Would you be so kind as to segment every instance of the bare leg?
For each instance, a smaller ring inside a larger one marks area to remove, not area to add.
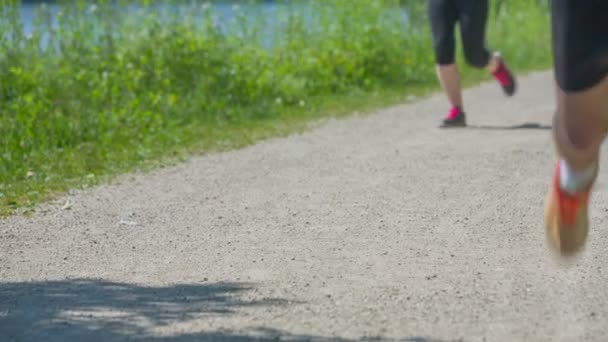
[[[462,90],[461,88],[459,72],[456,64],[441,65],[437,64],[436,67],[437,76],[450,104],[454,107],[463,108]],[[491,56],[486,67],[486,68],[490,74],[494,74],[499,68],[501,61],[500,55],[496,53]]]
[[[563,255],[571,255],[581,250],[585,243],[588,233],[589,222],[588,213],[588,199],[598,171],[599,155],[601,145],[608,131],[608,78],[605,79],[593,87],[583,91],[570,93],[558,90],[558,107],[554,119],[553,131],[555,144],[560,161],[547,200],[545,219],[547,236],[552,245]]]
[[[453,107],[457,107],[462,109],[463,105],[462,94],[458,69],[456,64],[450,64],[446,65],[437,65],[436,68],[437,75],[441,85],[448,98],[448,100]]]
[[[563,158],[574,171],[582,171],[598,161],[600,148],[608,130],[608,77],[592,88],[581,92],[568,94],[558,89],[558,106],[554,121],[554,138],[558,154]]]
[[[486,67],[487,72],[491,74],[492,74],[496,73],[500,65],[501,59],[499,54],[498,53],[494,53],[490,58]]]

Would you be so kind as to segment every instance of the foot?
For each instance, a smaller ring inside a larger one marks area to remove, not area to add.
[[[445,118],[443,120],[441,126],[443,128],[458,127],[462,127],[466,126],[466,115],[462,110],[457,107],[452,107]]]
[[[584,191],[573,195],[562,190],[560,186],[559,175],[559,165],[558,163],[547,197],[545,211],[546,236],[550,245],[563,256],[570,256],[575,254],[581,250],[585,244],[588,233],[588,204],[590,193],[591,185]]]
[[[491,74],[498,82],[501,86],[504,92],[508,96],[513,96],[516,90],[516,82],[515,78],[511,72],[507,67],[502,58],[498,56],[499,62],[497,69]]]

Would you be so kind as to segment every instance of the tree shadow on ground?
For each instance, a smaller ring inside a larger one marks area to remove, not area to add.
[[[253,341],[264,342],[282,341],[289,342],[447,342],[447,341],[423,337],[411,337],[396,339],[377,337],[371,337],[356,339],[351,339],[335,337],[325,337],[321,336],[293,334],[279,330],[264,328],[250,330],[247,334],[242,334],[227,332],[217,332],[198,334],[180,336],[176,338],[154,340],[154,342],[160,341],[175,342],[208,341],[237,342]],[[450,342],[459,342],[462,340],[450,340]]]
[[[251,293],[255,288],[253,284],[243,283],[219,283],[185,284],[162,287],[151,287],[91,279],[76,279],[59,281],[0,283],[0,335],[3,341],[147,341],[157,342],[226,341],[232,342],[253,341],[327,341],[349,342],[354,340],[307,335],[297,335],[284,331],[261,327],[247,329],[243,331],[206,331],[199,333],[185,333],[167,336],[158,336],[151,330],[189,321],[198,321],[226,316],[248,308],[294,305],[299,303],[279,298],[250,299],[260,297]],[[378,337],[356,341],[391,341],[428,342],[436,340],[419,337],[391,340]]]

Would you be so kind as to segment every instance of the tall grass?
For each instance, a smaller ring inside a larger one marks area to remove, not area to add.
[[[8,213],[11,208],[31,205],[55,192],[96,182],[100,177],[129,170],[165,156],[189,150],[202,151],[223,146],[240,146],[261,137],[288,130],[291,122],[318,115],[325,104],[397,90],[403,92],[436,86],[430,36],[423,1],[405,1],[410,19],[404,20],[401,0],[326,0],[292,1],[290,5],[278,5],[271,14],[252,16],[245,4],[236,9],[235,20],[218,26],[214,19],[213,7],[203,2],[179,6],[180,12],[158,11],[175,7],[143,1],[136,7],[126,2],[97,1],[95,5],[81,1],[62,4],[60,13],[52,13],[45,5],[38,8],[34,30],[29,36],[23,33],[16,1],[0,0],[2,14],[0,22],[0,212]],[[547,6],[537,1],[517,0],[503,3],[490,17],[489,45],[500,50],[518,72],[548,66],[550,61]],[[467,73],[469,82],[483,79],[487,76],[480,72]]]

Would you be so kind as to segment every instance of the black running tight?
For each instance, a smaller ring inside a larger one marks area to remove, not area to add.
[[[442,65],[454,64],[455,44],[454,32],[456,23],[459,23],[461,36],[465,58],[470,65],[480,68],[487,66],[491,55],[485,46],[485,34],[488,10],[488,0],[428,0],[428,5],[427,9],[431,24],[433,39],[433,45],[436,63]]]

